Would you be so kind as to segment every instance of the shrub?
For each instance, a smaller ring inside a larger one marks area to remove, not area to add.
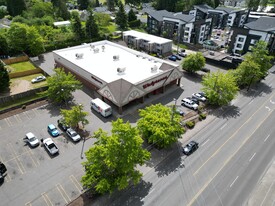
[[[202,113],[199,115],[199,119],[200,121],[206,119],[206,114],[205,113]]]
[[[195,122],[193,121],[188,121],[184,124],[190,129],[194,128],[195,124]]]

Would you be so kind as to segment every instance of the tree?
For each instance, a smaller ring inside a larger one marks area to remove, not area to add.
[[[6,33],[0,33],[0,55],[2,54],[6,54],[6,56],[9,52],[9,48],[7,40]]]
[[[7,2],[7,9],[10,15],[13,16],[21,15],[23,12],[24,11],[27,9],[25,0],[9,0],[5,1]]]
[[[82,163],[85,169],[85,174],[82,178],[81,182],[85,188],[94,188],[99,193],[103,193],[112,192],[116,189],[121,190],[125,188],[131,183],[137,184],[140,180],[142,176],[142,173],[136,169],[137,165],[143,165],[146,161],[150,159],[150,153],[142,148],[143,141],[136,128],[131,126],[129,122],[123,123],[123,119],[118,119],[112,122],[112,129],[110,137],[109,135],[101,129],[94,133],[94,136],[97,140],[93,146],[85,153],[87,159],[88,160]]]
[[[38,33],[37,29],[33,26],[31,27],[29,27],[27,31],[27,40],[30,54],[33,56],[36,56],[44,52],[45,51],[44,44],[42,36]]]
[[[205,59],[201,52],[198,52],[194,54],[191,54],[185,58],[185,59],[182,64],[182,69],[192,73],[201,70],[205,65]]]
[[[69,12],[67,7],[66,4],[66,0],[52,0],[52,2],[54,9],[56,17],[56,18],[60,17],[64,20],[66,20],[70,19],[70,12]]]
[[[86,10],[89,6],[89,0],[79,0],[77,1],[78,3],[80,11],[81,10]]]
[[[53,16],[54,12],[53,11],[53,7],[52,3],[48,2],[38,1],[34,1],[33,5],[30,6],[27,11],[24,12],[24,17],[27,18],[28,16],[28,19],[38,17],[36,18],[41,18],[45,16]]]
[[[63,69],[59,68],[55,68],[55,74],[47,79],[48,87],[49,87],[47,91],[49,99],[50,99],[57,103],[67,102],[72,96],[72,92],[82,87],[81,83],[70,73],[66,74]]]
[[[5,6],[0,6],[0,19],[4,18],[6,14],[7,15],[8,14],[7,7]]]
[[[86,116],[90,113],[83,111],[83,105],[75,105],[77,106],[72,106],[72,108],[68,110],[65,109],[61,109],[61,115],[63,116],[64,122],[65,124],[70,126],[71,127],[78,129],[79,127],[79,123],[81,123],[83,127],[90,122],[86,119]]]
[[[125,0],[125,6],[127,4],[131,5],[135,5],[138,6],[141,2],[141,0]]]
[[[271,67],[272,66],[271,61],[273,58],[273,57],[269,55],[269,53],[267,49],[267,43],[261,40],[253,47],[252,46],[252,51],[251,55],[252,57],[251,59],[260,66],[260,70],[261,74],[260,78],[264,78],[265,77],[267,72]]]
[[[77,11],[73,11],[72,14],[72,29],[75,35],[78,40],[83,39],[85,37],[84,32],[82,28],[81,22],[80,20],[79,13]]]
[[[214,8],[218,7],[220,4],[220,0],[213,0],[213,4]]]
[[[103,13],[94,13],[94,18],[96,22],[97,22],[100,27],[106,27],[110,24],[111,20],[111,19],[110,15]]]
[[[246,5],[249,10],[256,11],[258,8],[260,4],[261,0],[246,0]]]
[[[175,11],[176,5],[178,1],[179,0],[157,0],[155,6],[156,9],[158,10],[162,10],[164,9],[168,11],[173,12]]]
[[[107,6],[109,11],[114,11],[115,9],[115,0],[107,0]]]
[[[134,21],[138,19],[137,18],[133,10],[134,9],[130,9],[129,13],[128,14],[128,22]]]
[[[7,69],[5,68],[4,64],[0,59],[0,92],[4,92],[9,86],[10,84],[10,80]]]
[[[123,4],[120,1],[119,4],[119,9],[117,13],[116,14],[116,23],[122,30],[127,29],[128,25],[128,21],[126,12],[125,12]]]
[[[89,12],[89,16],[86,23],[86,34],[87,38],[91,39],[98,38],[99,36],[99,31],[98,26],[94,18],[94,15],[91,9]]]
[[[202,91],[204,91],[207,97],[210,104],[222,106],[227,104],[232,100],[234,99],[237,94],[238,90],[238,86],[237,85],[235,76],[230,72],[228,73],[223,73],[219,71],[218,71],[214,73],[209,73],[205,76],[203,78],[202,84],[203,86]]]
[[[24,24],[16,23],[12,23],[10,29],[9,29],[7,34],[8,40],[8,44],[10,48],[16,52],[21,52],[26,50],[28,46],[27,37],[28,26]]]
[[[152,105],[143,109],[139,110],[139,114],[141,118],[137,121],[138,128],[143,138],[147,139],[149,143],[155,144],[158,148],[164,148],[169,146],[177,141],[179,136],[184,133],[184,130],[179,123],[180,121],[180,115],[174,111],[170,108],[160,104],[155,104],[157,105]]]

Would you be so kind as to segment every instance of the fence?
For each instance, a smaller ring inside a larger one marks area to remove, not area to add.
[[[8,65],[11,64],[21,62],[30,60],[29,59],[29,57],[27,56],[22,56],[13,58],[6,59],[2,59],[3,62]]]
[[[20,72],[10,73],[9,72],[9,77],[12,78],[14,78],[26,76],[34,74],[43,73],[45,75],[46,75],[44,71],[42,69],[38,68],[30,70]]]
[[[18,99],[22,99],[21,98],[30,96],[40,92],[45,91],[48,89],[48,86],[43,86],[45,87],[42,87],[34,89],[28,91],[13,95],[10,96],[0,97],[0,104],[4,104],[5,103],[14,101]]]

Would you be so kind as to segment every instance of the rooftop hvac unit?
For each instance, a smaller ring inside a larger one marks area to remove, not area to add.
[[[76,53],[75,55],[77,59],[79,59],[83,58],[83,55],[85,54],[81,53]]]
[[[99,48],[95,48],[93,49],[94,53],[99,53]]]
[[[105,46],[103,44],[102,46],[102,52],[106,51],[105,50]]]
[[[113,58],[114,61],[118,61],[119,59],[119,55],[114,55]]]
[[[151,72],[156,72],[158,68],[155,64],[152,68],[151,66]]]
[[[125,67],[121,68],[123,67],[118,67],[117,70],[118,73],[121,74],[125,72],[126,68]]]
[[[91,49],[93,50],[95,47],[93,44],[90,44]]]

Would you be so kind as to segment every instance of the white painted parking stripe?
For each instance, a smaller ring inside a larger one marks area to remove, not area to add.
[[[12,152],[15,158],[15,161],[21,173],[24,174],[25,172],[25,170],[21,162],[18,158],[14,149],[11,143],[8,144],[11,149]]]
[[[18,114],[17,114],[13,116],[15,117],[15,118],[18,122],[22,122],[22,120]]]
[[[31,206],[31,202],[27,202],[26,204],[25,202],[25,206]]]
[[[53,206],[52,202],[51,201],[47,195],[46,193],[43,193],[41,194],[44,200],[48,206]]]
[[[71,202],[71,200],[67,193],[65,191],[61,184],[57,184],[56,186],[58,190],[67,204],[70,202]]]
[[[7,123],[10,128],[12,125],[9,119],[7,118],[4,119],[6,123]]]
[[[72,174],[70,177],[71,180],[78,190],[81,195],[82,187],[77,180]]]
[[[26,148],[23,149],[30,155],[28,155],[31,159],[35,166],[36,167],[37,167],[39,163],[36,162],[33,157],[32,153],[30,152],[31,151]]]
[[[30,119],[32,118],[27,114],[29,113],[25,111],[24,113],[23,111],[24,116],[25,114],[27,118]]]

